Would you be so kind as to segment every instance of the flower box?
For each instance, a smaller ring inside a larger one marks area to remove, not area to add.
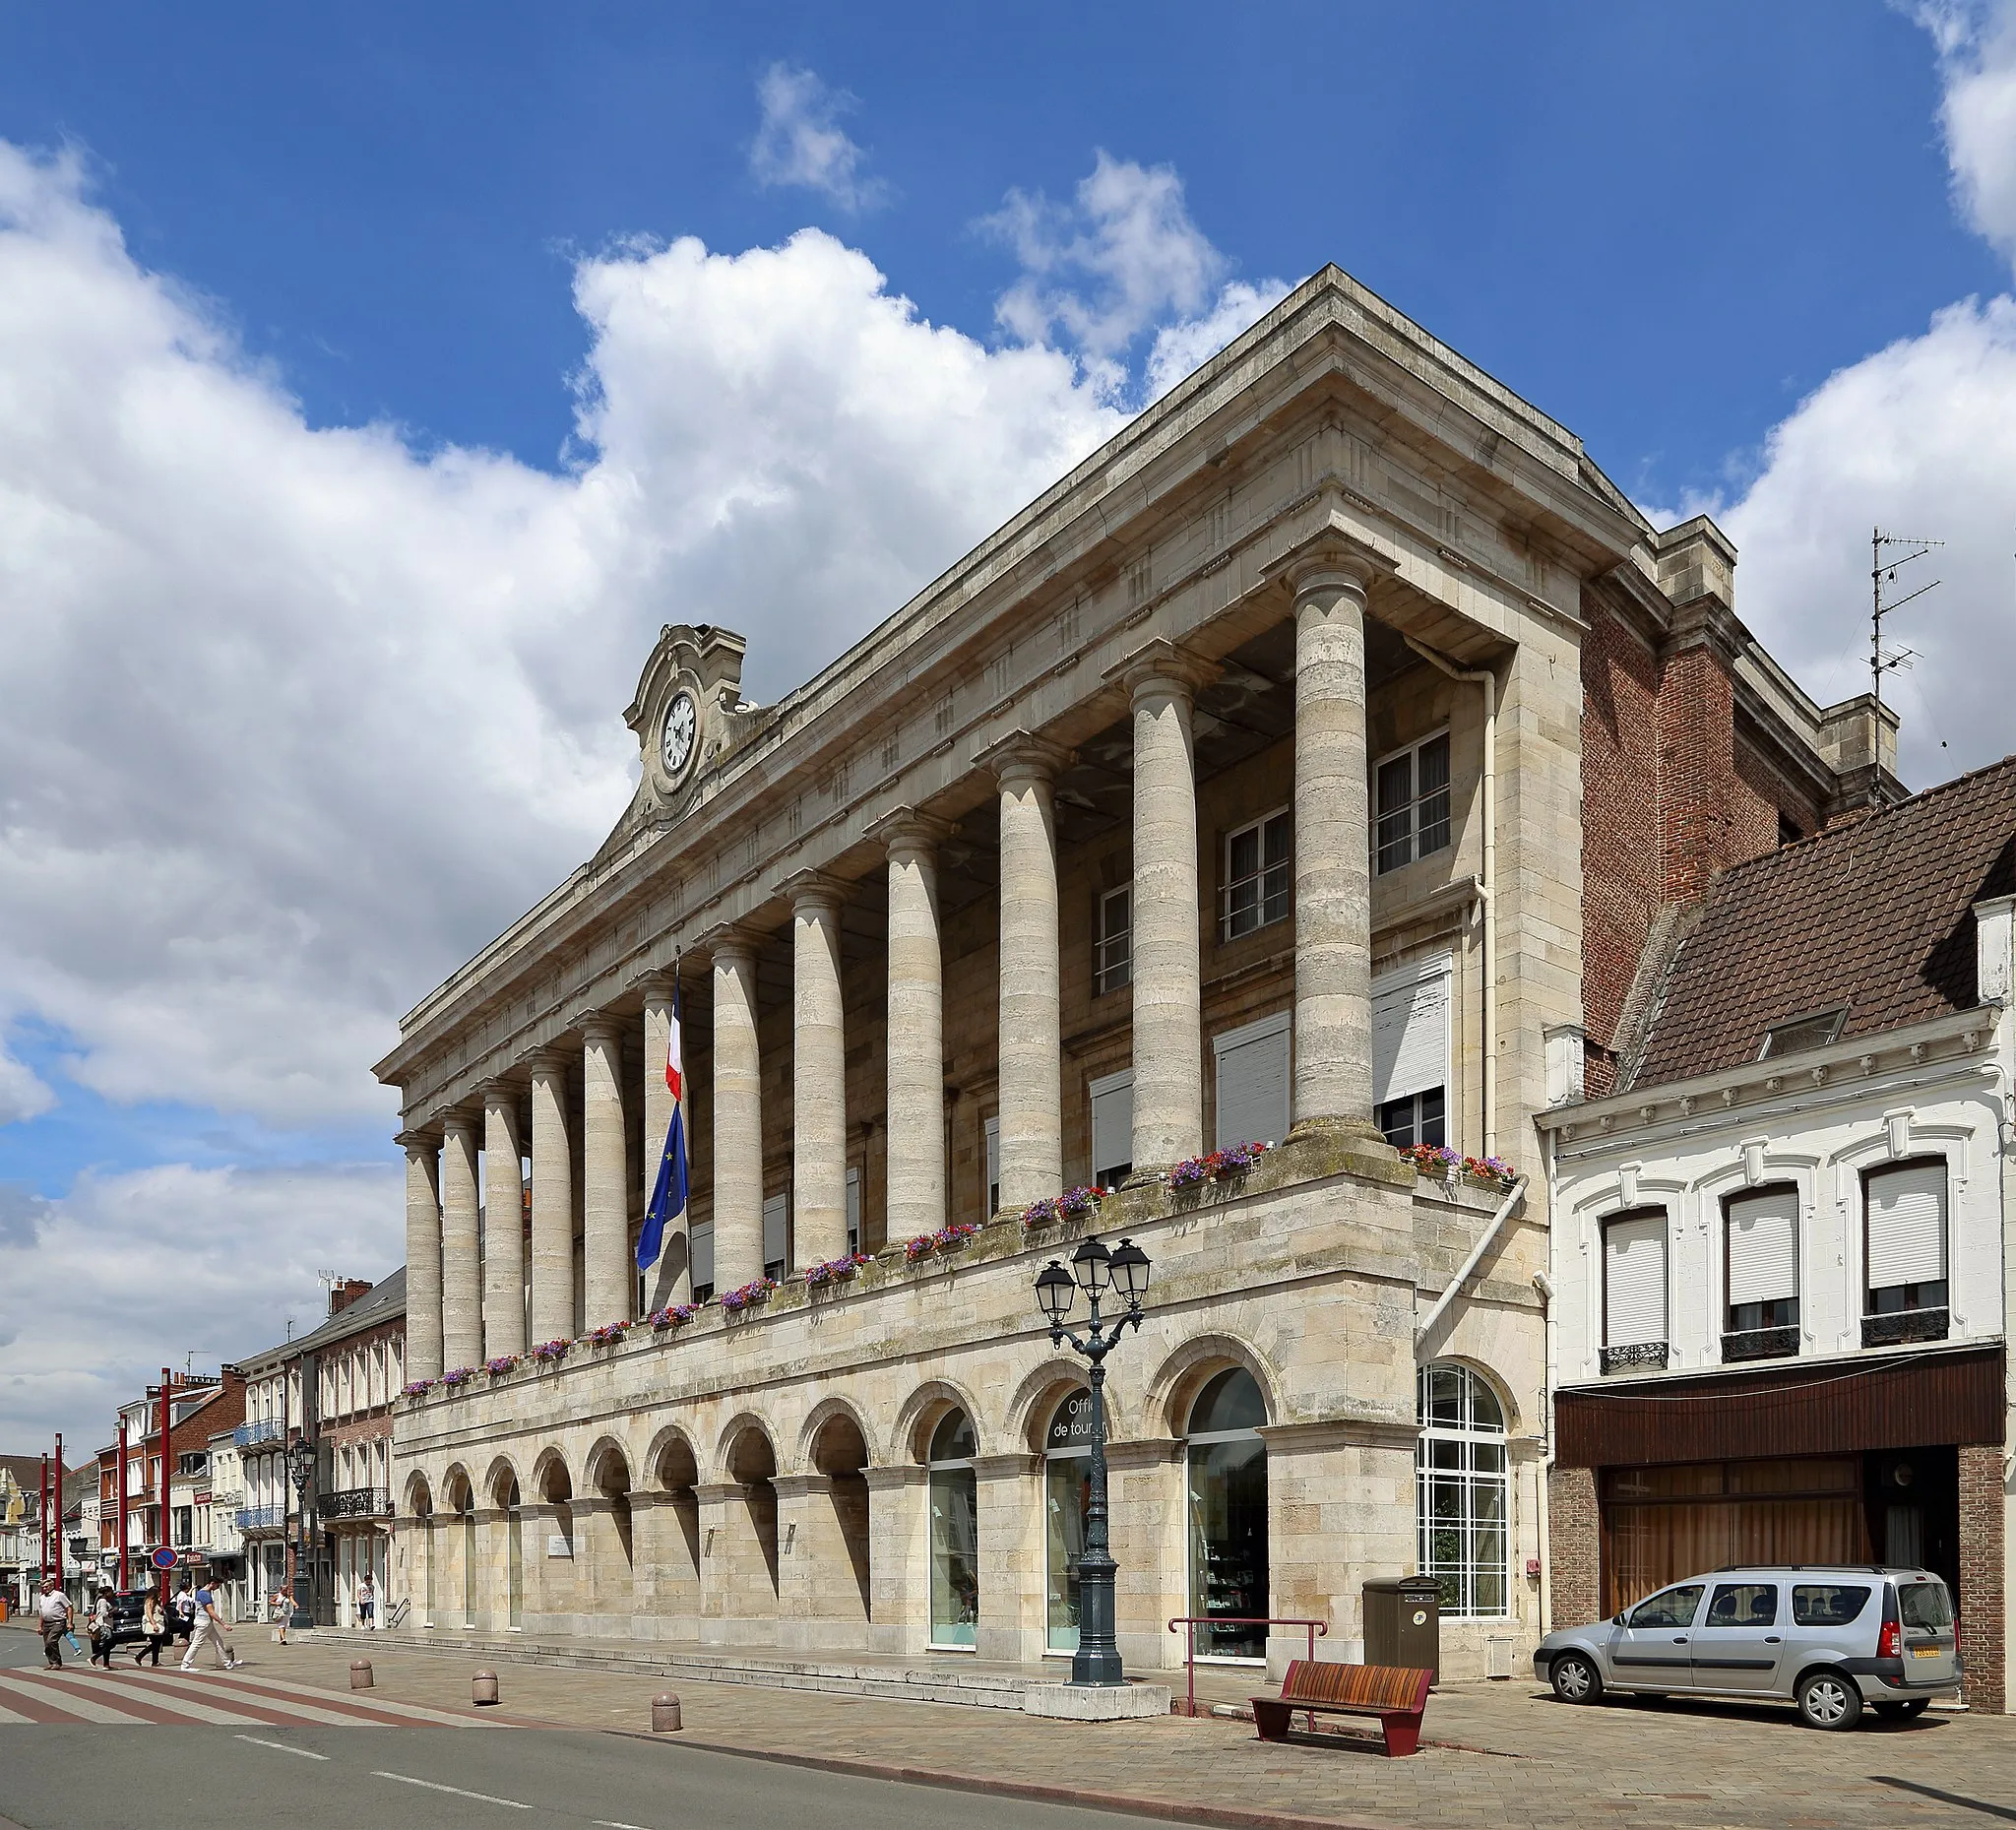
[[[420,1379],[410,1382],[404,1386],[401,1396],[410,1399],[415,1399],[423,1395],[435,1385],[437,1381],[430,1379]]]
[[[584,1339],[594,1347],[605,1347],[619,1343],[632,1325],[628,1320],[621,1320],[602,1325],[593,1330]]]
[[[572,1346],[572,1342],[562,1339],[555,1339],[538,1345],[531,1350],[531,1357],[543,1365],[555,1365],[566,1357]]]
[[[451,1389],[456,1389],[469,1382],[474,1375],[474,1368],[463,1366],[445,1372],[436,1383]]]
[[[1401,1156],[1413,1164],[1418,1174],[1444,1180],[1452,1185],[1460,1179],[1489,1190],[1501,1192],[1511,1189],[1517,1179],[1517,1171],[1505,1161],[1495,1156],[1480,1159],[1464,1155],[1446,1146],[1418,1145],[1403,1148]]]
[[[655,1331],[667,1331],[684,1325],[691,1321],[698,1311],[698,1305],[691,1303],[678,1303],[653,1312],[646,1318]]]
[[[978,1224],[951,1224],[930,1234],[917,1235],[905,1242],[906,1262],[914,1263],[934,1254],[957,1249],[981,1230]]]
[[[520,1355],[506,1355],[489,1357],[484,1364],[484,1371],[493,1378],[506,1374],[515,1368],[520,1362]]]
[[[806,1268],[802,1275],[806,1287],[815,1289],[852,1280],[860,1268],[871,1261],[866,1254],[852,1253],[829,1260],[817,1262]]]
[[[737,1313],[766,1302],[777,1287],[776,1281],[763,1277],[722,1294],[718,1299],[723,1308],[731,1313]]]
[[[1172,1190],[1183,1190],[1200,1186],[1207,1181],[1227,1181],[1243,1173],[1273,1147],[1271,1142],[1247,1141],[1200,1156],[1181,1161],[1165,1172],[1165,1184]]]
[[[1112,1191],[1098,1185],[1081,1185],[1031,1204],[1022,1214],[1022,1226],[1028,1230],[1096,1214],[1103,1200]]]

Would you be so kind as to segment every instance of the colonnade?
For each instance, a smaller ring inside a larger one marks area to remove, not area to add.
[[[1364,614],[1370,567],[1335,553],[1294,570],[1294,984],[1292,1114],[1295,1130],[1330,1129],[1384,1147],[1371,1119],[1370,914]],[[1216,669],[1177,645],[1158,639],[1108,673],[1131,701],[1133,735],[1133,1165],[1141,1177],[1203,1150],[1203,1057],[1194,697]],[[414,1379],[526,1349],[518,1087],[489,1082],[479,1111],[459,1105],[400,1139],[407,1147],[409,1363]],[[1016,732],[978,759],[996,778],[1000,839],[998,1057],[1001,1207],[1011,1211],[1058,1191],[1062,1180],[1061,981],[1055,784],[1070,755],[1038,733]],[[944,1223],[943,975],[935,855],[948,828],[906,806],[871,827],[889,856],[887,1100],[889,1236],[930,1231]],[[791,908],[794,1230],[798,1262],[837,1257],[846,1250],[846,1049],[839,928],[846,884],[810,869],[776,886]],[[763,1275],[763,1137],[754,929],[729,922],[701,937],[713,977],[713,1204],[716,1285],[727,1290]],[[632,1315],[621,1019],[597,1010],[581,1014],[583,1308],[589,1328]],[[576,1182],[565,1101],[572,1062],[555,1048],[532,1056],[532,1335],[572,1332]],[[645,1175],[654,1176],[670,1113],[663,1076],[671,981],[657,974],[644,981]],[[477,1262],[477,1152],[482,1151],[486,1212],[512,1221],[490,1227]]]

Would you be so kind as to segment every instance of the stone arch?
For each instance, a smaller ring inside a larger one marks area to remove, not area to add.
[[[563,1454],[558,1445],[548,1445],[535,1457],[532,1474],[532,1490],[542,1500],[573,1498],[572,1477]],[[560,1490],[555,1494],[556,1483]]]
[[[648,1512],[656,1522],[658,1556],[646,1555],[644,1564],[657,1563],[656,1583],[646,1609],[684,1615],[690,1624],[701,1605],[702,1534],[698,1488],[702,1479],[698,1449],[687,1429],[669,1422],[653,1433],[638,1474],[637,1484]],[[685,1631],[698,1631],[691,1623]]]
[[[736,1491],[724,1507],[724,1529],[716,1557],[721,1576],[719,1586],[734,1612],[775,1615],[780,1588],[779,1498],[776,1483],[779,1469],[775,1437],[768,1422],[752,1411],[737,1414],[723,1430],[717,1450],[721,1481]]]
[[[719,1433],[714,1455],[715,1479],[733,1483],[739,1479],[730,1464],[738,1442],[752,1431],[761,1437],[769,1452],[773,1476],[778,1465],[776,1450],[777,1433],[766,1418],[753,1411],[743,1411],[735,1414]]]
[[[652,1436],[641,1465],[642,1483],[654,1491],[676,1492],[696,1487],[700,1480],[700,1467],[697,1448],[689,1432],[681,1425],[668,1423],[660,1427]]]
[[[1417,1374],[1432,1365],[1457,1365],[1470,1372],[1486,1386],[1500,1407],[1508,1437],[1518,1433],[1521,1426],[1521,1415],[1511,1384],[1497,1369],[1474,1355],[1442,1352],[1418,1362]]]
[[[608,1475],[611,1458],[619,1465],[626,1484],[635,1483],[637,1472],[631,1450],[621,1439],[610,1433],[598,1437],[582,1461],[582,1484],[585,1491],[594,1491],[602,1487]]]
[[[955,1382],[936,1377],[917,1387],[900,1409],[889,1446],[890,1456],[921,1465],[928,1450],[930,1434],[947,1411],[956,1408],[964,1411],[974,1431],[976,1455],[988,1453],[989,1431],[983,1428],[980,1409],[971,1394]]]
[[[1080,1361],[1057,1358],[1043,1362],[1022,1380],[1011,1397],[1007,1412],[1011,1439],[1020,1441],[1033,1453],[1042,1453],[1043,1439],[1054,1405],[1068,1392],[1085,1387],[1089,1381],[1086,1367]],[[1107,1387],[1107,1412],[1109,1434],[1124,1435],[1124,1416],[1112,1402],[1112,1387]]]
[[[520,1481],[516,1467],[508,1455],[500,1454],[493,1458],[486,1472],[482,1490],[489,1502],[500,1509],[508,1506],[510,1492],[516,1487],[522,1499],[524,1492],[524,1483]]]
[[[444,1509],[451,1512],[460,1512],[473,1507],[475,1491],[474,1483],[464,1463],[453,1463],[444,1471],[441,1482],[441,1492]]]
[[[613,1434],[598,1437],[583,1461],[583,1479],[577,1513],[584,1525],[585,1558],[577,1548],[577,1582],[585,1574],[590,1589],[586,1609],[598,1614],[628,1616],[635,1612],[635,1533],[632,1497],[637,1482],[630,1448]]]
[[[443,1563],[446,1584],[437,1586],[437,1600],[450,1618],[469,1628],[476,1624],[479,1588],[475,1485],[465,1465],[456,1461],[444,1471],[441,1484],[444,1515],[439,1528],[445,1537]]]
[[[401,1510],[410,1517],[423,1519],[431,1515],[433,1508],[432,1488],[425,1472],[417,1469],[410,1473],[404,1486]]]
[[[808,1415],[799,1432],[794,1460],[797,1469],[822,1473],[833,1472],[818,1465],[820,1439],[837,1420],[846,1420],[859,1437],[865,1453],[865,1465],[879,1463],[881,1457],[873,1431],[857,1406],[849,1397],[833,1395],[822,1400]]]
[[[1221,1331],[1191,1338],[1166,1357],[1147,1385],[1143,1407],[1142,1435],[1179,1437],[1187,1427],[1189,1407],[1212,1375],[1235,1365],[1251,1375],[1260,1389],[1270,1422],[1283,1420],[1283,1409],[1277,1383],[1264,1357],[1249,1341]]]

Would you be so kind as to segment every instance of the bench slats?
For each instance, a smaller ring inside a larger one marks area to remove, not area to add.
[[[1424,1707],[1431,1673],[1424,1670],[1301,1660],[1290,1664],[1279,1699],[1284,1703],[1324,1706],[1360,1711],[1418,1711]]]

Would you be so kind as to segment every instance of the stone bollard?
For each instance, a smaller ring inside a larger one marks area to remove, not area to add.
[[[680,1704],[676,1694],[665,1693],[654,1696],[652,1704],[652,1730],[653,1734],[680,1732],[682,1728]]]
[[[472,1680],[472,1703],[478,1706],[496,1705],[499,1700],[499,1690],[497,1674],[493,1671],[484,1670],[476,1672]]]
[[[359,1660],[350,1662],[349,1669],[350,1688],[357,1689],[374,1687],[374,1676],[372,1663],[366,1660]]]

